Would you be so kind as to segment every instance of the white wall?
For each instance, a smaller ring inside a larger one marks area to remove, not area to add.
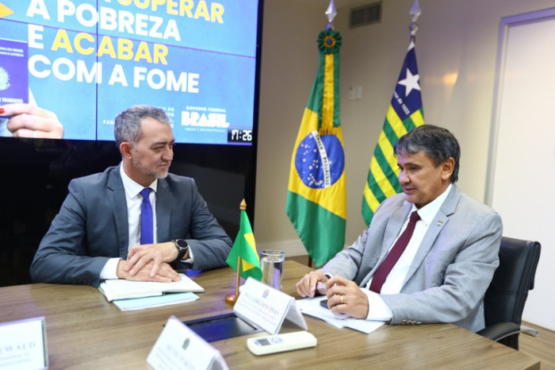
[[[555,236],[552,231],[555,219],[549,203],[555,171],[555,126],[550,118],[555,97],[555,75],[552,71],[555,64],[555,52],[551,35],[555,34],[555,11],[551,11],[548,19],[546,12],[527,14],[525,20],[520,16],[505,20],[503,38],[506,43],[499,75],[497,94],[498,111],[495,117],[497,132],[490,180],[491,204],[500,214],[503,220],[504,235],[527,240],[533,239],[540,241],[543,247],[536,275],[536,284],[527,301],[523,319],[555,331],[555,318],[552,314],[555,303],[552,285],[552,265],[555,260]]]
[[[446,127],[456,135],[462,147],[461,170],[459,184],[463,191],[480,201],[484,200],[497,51],[499,22],[502,17],[553,7],[555,3],[549,0],[420,0],[422,10],[416,44],[426,122]],[[324,13],[330,1],[324,0],[319,4],[288,0],[266,0],[264,25],[260,104],[255,233],[259,245],[286,246],[297,255],[305,253],[284,211],[291,154],[303,111],[317,67],[318,54],[315,39],[326,23]],[[348,8],[338,10],[335,27],[343,36],[341,59],[341,113],[346,154],[347,182],[347,228],[346,243],[351,243],[364,227],[361,214],[362,193],[371,157],[379,135],[408,44],[409,11],[413,0],[383,0],[382,23],[353,29],[348,29]],[[358,85],[363,87],[362,100],[347,100],[348,87]]]
[[[314,6],[301,4],[290,0],[270,0],[265,2],[262,53],[257,172],[255,219],[255,234],[259,248],[269,248],[266,244],[299,239],[285,213],[285,204],[288,184],[289,168],[292,152],[302,116],[318,66],[318,54],[316,40],[319,32],[326,24],[325,17],[314,17]],[[296,254],[306,254],[302,247],[296,250]]]

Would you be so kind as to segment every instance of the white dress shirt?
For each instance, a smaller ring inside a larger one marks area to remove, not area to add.
[[[394,246],[397,240],[407,227],[412,212],[417,211],[421,219],[417,222],[412,236],[405,250],[388,275],[379,294],[369,290],[372,280],[371,278],[365,288],[360,290],[367,294],[369,302],[369,312],[366,320],[390,321],[392,318],[392,313],[390,307],[381,299],[380,294],[397,294],[400,293],[405,278],[426,233],[431,223],[440,209],[448,195],[452,187],[451,183],[446,190],[438,197],[430,203],[419,209],[413,204],[411,209],[399,234],[390,247],[389,250]]]
[[[141,206],[143,198],[140,192],[145,188],[133,180],[126,174],[123,168],[123,164],[120,164],[120,173],[124,187],[128,214],[128,223],[129,241],[128,250],[135,245],[140,245],[141,231],[140,222]],[[153,222],[153,244],[157,244],[157,229],[156,208],[157,186],[158,181],[156,178],[149,186],[152,190],[149,195],[149,199],[152,208]],[[100,279],[117,279],[117,270],[118,264],[121,258],[110,258],[104,267],[100,274]],[[189,247],[189,258],[182,261],[186,263],[194,263],[193,249]]]
[[[145,188],[137,183],[128,176],[125,172],[121,163],[120,165],[120,173],[125,191],[128,219],[128,236],[129,242],[128,249],[136,245],[140,245],[141,230],[140,223],[141,206],[143,198],[140,192]],[[149,199],[152,207],[153,223],[153,243],[157,243],[156,201],[157,179],[148,186],[152,189],[149,195]],[[100,279],[117,279],[117,268],[120,258],[110,258],[101,272]]]

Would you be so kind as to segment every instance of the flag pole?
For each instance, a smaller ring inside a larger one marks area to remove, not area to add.
[[[238,297],[239,295],[240,277],[242,275],[240,275],[242,264],[242,259],[240,255],[238,258],[238,265],[237,263],[238,268],[236,280],[236,284],[235,297]]]
[[[325,13],[328,19],[328,23],[326,27],[327,30],[334,29],[333,21],[337,13],[334,2],[334,0],[331,0],[329,5]]]
[[[409,27],[409,29],[411,33],[411,37],[415,36],[418,29],[418,26],[417,21],[421,13],[420,5],[418,0],[414,0],[413,6],[411,8],[409,14],[411,15],[412,21]]]
[[[242,259],[240,255],[238,256],[237,267],[236,286],[234,294],[228,294],[225,296],[225,300],[226,304],[233,305],[235,304],[239,296],[239,291],[240,281],[242,266]],[[245,211],[246,209],[246,203],[244,199],[243,199],[240,205],[240,211]]]
[[[380,171],[369,169],[366,183],[363,192],[361,213],[366,224],[370,225],[376,211],[381,203],[390,195],[403,192],[399,182],[397,169],[395,156],[393,152],[393,144],[397,142],[400,137],[409,131],[424,124],[423,108],[420,81],[415,50],[415,36],[418,30],[418,25],[417,21],[422,12],[420,7],[419,0],[414,0],[410,10],[411,22],[409,27],[410,35],[410,41],[393,95],[380,136],[387,137],[386,141],[391,144],[388,150],[384,150],[380,143],[376,144],[375,150],[370,163],[371,167],[373,162]]]
[[[337,11],[334,2],[334,0],[330,0],[330,2],[325,14],[328,19],[328,23],[326,27],[326,30],[334,30],[334,26],[333,21],[336,15],[337,15]],[[310,255],[309,253],[308,255],[308,267],[312,268],[316,267],[313,260]],[[327,128],[326,136],[327,135],[329,135],[329,128]]]

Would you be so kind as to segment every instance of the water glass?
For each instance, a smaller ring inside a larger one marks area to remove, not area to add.
[[[282,286],[283,272],[283,267],[285,256],[285,252],[278,250],[263,250],[260,256],[262,271],[263,273],[262,282],[274,288],[274,289],[281,290]]]

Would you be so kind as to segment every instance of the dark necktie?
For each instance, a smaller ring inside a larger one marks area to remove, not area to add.
[[[413,234],[415,227],[417,221],[421,218],[415,210],[410,216],[409,222],[406,228],[396,242],[380,266],[379,266],[374,275],[369,289],[379,294],[388,275],[406,248]]]
[[[149,198],[151,188],[144,188],[140,193],[143,198],[141,206],[141,231],[140,244],[151,244],[154,242],[153,237],[153,216],[151,204]]]

